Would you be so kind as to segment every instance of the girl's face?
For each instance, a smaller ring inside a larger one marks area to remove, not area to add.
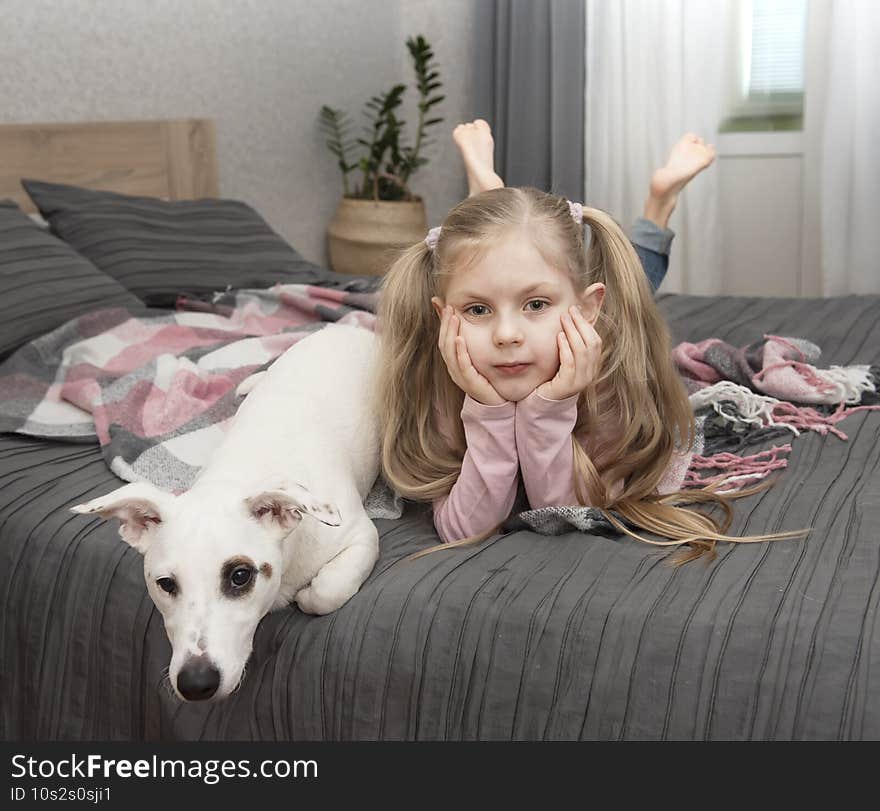
[[[460,322],[459,334],[463,336],[473,365],[505,399],[515,402],[524,399],[536,388],[556,375],[560,364],[556,334],[563,330],[561,319],[571,305],[579,305],[588,321],[595,323],[604,293],[604,285],[596,283],[579,296],[567,272],[548,265],[525,234],[518,233],[508,235],[487,251],[480,261],[466,269],[453,273],[448,282],[445,302],[435,298],[432,303],[439,316],[444,305],[451,305]],[[509,364],[524,364],[521,368],[504,370]]]

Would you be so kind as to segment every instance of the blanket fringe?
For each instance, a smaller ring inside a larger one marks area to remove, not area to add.
[[[797,429],[814,431],[822,435],[831,433],[840,439],[846,441],[849,437],[834,425],[854,413],[862,411],[880,410],[880,405],[869,405],[846,408],[846,402],[840,402],[836,411],[831,414],[823,414],[810,407],[799,406],[786,402],[779,402],[773,409],[774,417],[778,420],[778,424],[785,424],[797,433]]]
[[[841,399],[836,411],[831,414],[824,414],[809,406],[800,406],[765,395],[760,395],[745,387],[729,381],[720,381],[691,394],[689,398],[693,410],[710,405],[725,421],[746,426],[756,425],[770,427],[784,427],[798,437],[802,431],[811,430],[823,435],[830,433],[845,441],[848,436],[833,426],[855,412],[880,409],[879,405],[867,405],[847,408],[847,401]],[[868,373],[869,367],[863,366],[833,367],[825,372],[834,372],[836,384],[848,392],[847,397],[856,396],[857,403],[864,391],[874,392],[874,384]],[[731,403],[735,409],[734,414],[724,408],[725,403]]]
[[[876,393],[875,382],[870,374],[870,365],[852,365],[847,367],[833,366],[824,370],[819,370],[819,374],[838,387],[837,400],[850,404],[858,404],[861,400],[864,393]]]
[[[788,461],[780,456],[791,452],[792,447],[790,443],[775,447],[744,457],[726,452],[717,453],[711,456],[694,456],[684,479],[682,488],[704,488],[710,485],[715,485],[715,492],[722,494],[740,489],[747,484],[766,478],[772,471],[787,467]],[[698,476],[696,471],[712,469],[724,471],[715,475],[703,477]]]
[[[773,409],[783,401],[769,396],[758,394],[746,387],[728,380],[724,380],[701,389],[688,396],[694,411],[709,405],[726,421],[734,424],[783,427],[798,435],[798,430],[792,425],[774,420]],[[725,410],[724,403],[732,403],[735,409],[735,413]]]

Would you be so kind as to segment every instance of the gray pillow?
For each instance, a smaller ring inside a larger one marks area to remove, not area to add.
[[[95,309],[120,305],[141,311],[144,307],[138,299],[117,282],[103,273],[64,242],[53,236],[23,213],[12,200],[0,200],[0,359],[4,358],[21,345],[59,326],[72,318]]]
[[[151,306],[173,306],[179,294],[201,297],[226,288],[268,287],[277,282],[340,286],[336,275],[304,259],[291,245],[276,233],[255,210],[243,202],[227,199],[168,201],[25,179],[22,184],[53,232],[102,270]]]

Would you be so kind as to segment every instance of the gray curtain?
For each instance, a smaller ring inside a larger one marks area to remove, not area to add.
[[[494,129],[496,169],[507,185],[529,185],[578,201],[584,200],[584,160],[585,12],[583,0],[478,0],[476,4],[475,117],[485,118]]]

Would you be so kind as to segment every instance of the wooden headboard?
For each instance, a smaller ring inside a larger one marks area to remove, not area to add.
[[[36,212],[35,206],[19,184],[22,177],[135,195],[157,197],[172,200],[219,196],[219,191],[214,122],[208,119],[178,119],[151,121],[113,121],[80,123],[0,124],[0,199],[12,198],[26,212]]]

